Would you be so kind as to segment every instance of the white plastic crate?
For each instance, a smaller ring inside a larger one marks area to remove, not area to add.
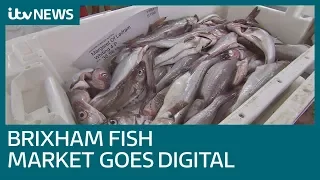
[[[7,120],[10,124],[19,122],[19,119],[25,119],[34,113],[46,115],[48,121],[39,123],[51,123],[60,117],[65,121],[56,123],[75,123],[70,119],[73,115],[69,102],[65,100],[66,95],[59,98],[48,98],[49,88],[44,88],[46,93],[40,94],[34,98],[45,99],[49,100],[45,103],[33,104],[32,99],[28,100],[23,100],[23,105],[35,111],[29,112],[19,110],[24,114],[19,114],[11,109],[10,103],[14,103],[15,98],[11,88],[16,86],[11,84],[19,76],[24,73],[26,67],[32,67],[41,64],[48,70],[49,74],[44,82],[56,82],[50,87],[60,89],[60,90],[51,89],[51,92],[60,92],[55,95],[64,94],[61,90],[61,87],[65,87],[65,81],[70,80],[72,76],[80,70],[72,66],[73,62],[82,55],[83,52],[93,44],[119,25],[129,17],[141,11],[154,6],[132,6],[118,10],[103,13],[83,19],[80,26],[59,26],[35,33],[20,37],[7,41],[6,47],[7,79]],[[302,57],[299,58],[281,73],[279,73],[284,79],[283,83],[275,84],[273,89],[268,88],[268,84],[261,88],[257,95],[260,99],[254,98],[246,102],[225,120],[221,124],[247,124],[252,122],[263,113],[274,100],[279,100],[278,96],[286,90],[307,68],[313,64],[314,58],[314,50],[312,47],[306,54],[308,58]],[[284,42],[294,44],[301,41],[313,22],[313,17],[301,17],[306,12],[305,8],[313,9],[313,6],[303,7],[289,8],[284,12],[262,6],[260,6],[261,12],[257,19],[267,30]],[[230,20],[237,18],[244,18],[256,6],[158,6],[159,15],[169,17],[166,19],[172,19],[197,14],[200,18],[212,13],[216,13]],[[274,98],[264,97],[260,96],[259,92],[264,94],[275,93]],[[251,116],[246,116],[239,121],[238,112],[245,114],[249,113]],[[52,104],[57,105],[53,107],[63,106],[66,108],[53,108]],[[31,120],[22,124],[35,123]],[[259,106],[258,111],[254,110],[254,106]],[[33,80],[28,79],[25,83]],[[43,110],[48,107],[48,111]],[[269,84],[276,79],[275,77]]]

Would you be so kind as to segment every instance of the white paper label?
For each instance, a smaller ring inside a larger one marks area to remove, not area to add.
[[[89,68],[95,68],[101,61],[106,60],[113,56],[117,52],[119,51],[119,47],[123,46],[123,43],[136,37],[142,34],[146,34],[149,28],[149,25],[153,23],[159,19],[158,7],[153,7],[140,12],[132,16],[125,21],[120,25],[110,32],[86,51],[72,64],[76,67],[80,69]]]

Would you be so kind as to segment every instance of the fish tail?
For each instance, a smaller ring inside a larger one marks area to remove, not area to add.
[[[252,21],[256,23],[258,23],[255,19],[258,15],[260,12],[259,8],[258,7],[257,5],[249,14],[246,18],[246,20]]]
[[[197,20],[198,23],[199,19],[199,18],[197,14],[194,15],[194,16]]]

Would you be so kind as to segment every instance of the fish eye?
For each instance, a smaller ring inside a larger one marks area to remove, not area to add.
[[[169,113],[168,116],[170,118],[174,118],[173,114]]]
[[[109,120],[109,124],[112,125],[116,125],[117,123],[117,121],[115,120]]]
[[[80,112],[79,113],[80,120],[81,118],[82,120],[87,118],[88,117],[88,113],[84,111],[82,111]]]
[[[232,50],[229,50],[228,54],[231,58],[234,54]]]
[[[107,77],[107,74],[106,73],[102,73],[101,76],[103,77]]]
[[[142,75],[143,73],[142,69],[141,71],[140,69],[138,72],[139,75]]]

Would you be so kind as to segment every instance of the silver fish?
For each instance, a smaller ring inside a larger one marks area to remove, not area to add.
[[[194,70],[189,70],[194,73],[188,78],[187,82],[187,85],[182,95],[184,104],[185,103],[188,104],[192,103],[195,99],[197,93],[203,81],[205,75],[208,70],[212,65],[216,63],[217,62],[210,60],[208,60],[201,62],[201,64],[197,66]]]
[[[124,60],[118,65],[114,72],[112,76],[111,84],[109,89],[102,91],[93,98],[90,102],[90,104],[98,110],[101,111],[105,108],[111,106],[114,102],[122,93],[125,82],[129,77],[132,72],[142,60],[143,57],[148,47],[149,46],[146,46],[142,48],[137,48]]]
[[[189,17],[183,18],[179,20],[176,20],[172,23],[167,23],[169,24],[163,26],[157,30],[146,36],[133,41],[134,42],[130,41],[128,43],[132,46],[141,45],[146,44],[150,42],[162,39],[167,37],[171,37],[180,35],[188,31],[193,26],[197,23],[198,19],[195,15],[194,17]]]
[[[217,96],[221,93],[230,85],[232,81],[234,76],[233,76],[236,69],[236,66],[237,60],[227,60],[218,63],[212,66],[207,72],[203,80],[202,85],[200,88],[199,92],[199,96],[200,98],[205,100],[206,105],[210,104],[213,100]]]
[[[144,115],[152,116],[152,117],[156,116],[159,110],[162,106],[164,102],[164,99],[169,89],[169,87],[167,87],[165,88],[156,94],[156,95],[152,100],[148,102],[148,104],[144,107],[143,112]]]
[[[114,62],[118,64],[129,56],[132,52],[133,51],[129,48],[123,48],[119,53],[115,59]]]
[[[169,64],[173,64],[179,61],[183,58],[187,56],[196,54],[200,53],[202,49],[207,48],[205,47],[209,46],[210,42],[212,42],[211,40],[203,38],[202,37],[199,43],[196,47],[188,49],[186,49],[181,52],[176,56],[158,65],[160,65],[160,66]]]
[[[107,107],[101,112],[105,113],[111,109],[115,109],[120,110],[126,106],[130,104],[135,104],[144,99],[144,97],[140,97],[140,96],[145,91],[147,87],[146,65],[144,61],[141,61],[137,67],[135,69],[130,75],[129,79],[127,81],[124,86],[124,90],[122,94],[112,106],[113,107]]]
[[[250,75],[239,94],[239,96],[235,104],[234,105],[231,110],[234,111],[253,95],[264,85],[277,74],[289,64],[289,62],[287,61],[279,61],[274,63],[262,65],[263,66],[258,66],[254,72]]]
[[[154,72],[155,82],[158,83],[167,73],[169,68],[166,66],[161,66],[159,67],[155,69],[154,68]]]
[[[216,115],[217,112],[220,106],[228,101],[233,97],[236,96],[237,93],[233,92],[234,93],[230,93],[222,95],[221,95],[214,99],[212,103],[204,109],[190,119],[185,123],[185,125],[198,124],[211,124]]]
[[[87,103],[90,101],[90,97],[88,91],[76,89],[72,91],[70,96],[70,100],[73,110],[74,110],[77,122],[81,124],[103,124],[106,119],[104,115],[96,109]]]
[[[145,116],[125,111],[122,111],[111,117],[107,119],[105,124],[112,125],[139,125],[150,124],[152,120],[153,119],[149,116]]]
[[[158,67],[162,65],[167,65],[163,63],[175,57],[178,55],[178,54],[187,49],[189,49],[197,46],[200,42],[201,38],[199,37],[194,37],[190,38],[181,43],[179,43],[174,46],[168,50],[164,52],[159,55],[154,59],[154,63],[155,67]]]
[[[194,100],[196,96],[198,90],[201,84],[203,78],[207,70],[216,62],[213,61],[208,60],[204,61],[199,65],[193,69],[186,73],[187,78],[185,82],[182,83],[186,86],[179,86],[182,87],[186,87],[182,89],[176,93],[180,93],[172,102],[172,106],[169,107],[171,108],[165,109],[161,108],[159,112],[156,117],[156,119],[159,118],[174,118],[175,114],[177,113],[189,104],[191,104]],[[168,93],[167,96],[169,93],[172,89],[170,88]],[[191,75],[188,77],[189,73]],[[165,100],[168,97],[166,96]],[[179,79],[176,80],[180,80],[180,77]]]
[[[209,54],[203,55],[200,59],[201,61],[207,59],[214,57],[223,52],[229,49],[231,49],[239,46],[241,45],[237,43],[237,34],[233,32],[232,32],[228,34],[219,39],[215,45],[207,52]]]
[[[181,102],[181,96],[186,88],[187,84],[187,80],[191,77],[191,73],[189,71],[174,81],[170,87],[164,99],[163,105],[161,107],[155,118],[155,119],[162,118],[168,118],[168,113],[165,113],[172,110],[177,104]]]
[[[199,54],[195,54],[193,55],[187,56],[183,58],[172,66],[172,67],[164,77],[160,80],[156,86],[156,91],[158,92],[172,83],[172,81],[186,72],[191,68],[191,66],[200,56]]]
[[[284,45],[275,45],[276,57],[277,59],[281,60],[285,60],[292,61],[299,57],[302,54],[307,51],[310,47],[311,46],[301,44],[299,45],[294,45],[286,44]]]
[[[270,35],[269,33],[262,29],[257,27],[250,27],[246,26],[236,23],[229,23],[227,26],[228,29],[235,32],[240,36],[242,36],[248,40],[253,43],[263,51],[265,55],[266,63],[273,63],[275,60],[275,44],[273,39]],[[246,29],[243,33],[242,28],[246,27]]]

